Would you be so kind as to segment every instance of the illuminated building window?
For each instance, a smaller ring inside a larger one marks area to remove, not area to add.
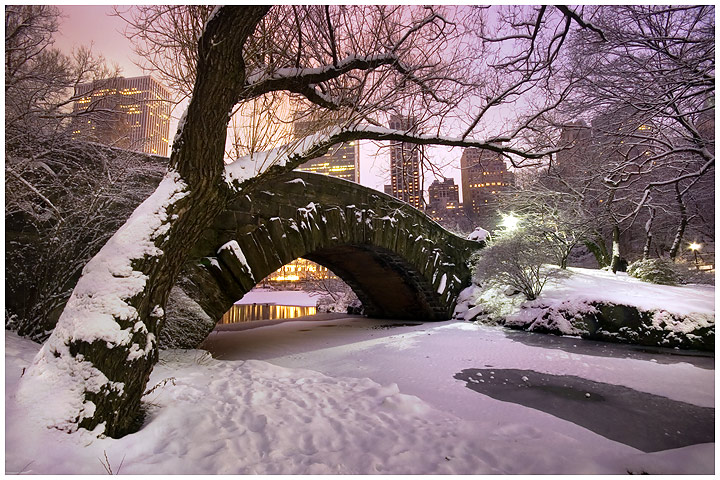
[[[84,128],[75,122],[73,132],[78,132],[76,138],[111,144],[122,148],[149,153],[167,155],[169,132],[169,120],[171,95],[165,88],[149,76],[142,77],[107,79],[76,86],[75,95],[81,98],[73,106],[73,113],[95,114],[89,108],[90,98],[94,102],[93,109],[102,110],[104,116],[90,122]],[[107,110],[127,114],[120,116],[107,116]],[[165,121],[149,121],[149,117],[159,117]],[[101,86],[110,82],[118,86],[107,88]]]

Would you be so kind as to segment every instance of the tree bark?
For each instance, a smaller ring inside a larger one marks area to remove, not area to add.
[[[586,240],[584,243],[586,247],[592,253],[596,260],[600,269],[610,265],[610,256],[607,250],[605,243],[602,238],[598,233],[595,240]]]
[[[610,265],[610,267],[613,273],[617,273],[620,268],[621,259],[620,250],[620,230],[617,224],[613,226],[612,239],[612,255]]]
[[[655,216],[655,209],[649,206],[650,216],[648,220],[645,225],[646,239],[643,250],[643,260],[648,260],[650,256],[650,251],[653,237],[652,232],[652,226]]]
[[[191,100],[174,142],[169,171],[159,188],[112,238],[108,245],[116,247],[120,253],[101,251],[88,265],[72,296],[51,337],[38,355],[24,383],[41,382],[40,390],[50,397],[54,389],[73,384],[73,396],[65,407],[58,406],[65,419],[48,426],[71,431],[77,426],[116,438],[132,431],[138,423],[142,395],[157,357],[157,340],[168,295],[191,248],[225,205],[226,192],[222,175],[227,123],[245,80],[245,67],[242,54],[244,44],[269,8],[261,6],[222,7],[209,19],[199,43],[199,57],[196,82]],[[120,293],[112,305],[98,298],[100,288]],[[150,240],[150,246],[141,255],[124,253],[137,251],[131,243]],[[146,235],[148,216],[155,217],[159,223]],[[28,395],[39,392],[36,386],[20,389]],[[91,285],[102,277],[109,285]]]
[[[680,221],[677,228],[673,243],[669,252],[670,258],[674,261],[676,258],[680,248],[684,235],[685,230],[688,224],[688,219],[687,210],[680,192],[679,184],[675,183],[676,198],[676,202],[678,206],[680,217]]]

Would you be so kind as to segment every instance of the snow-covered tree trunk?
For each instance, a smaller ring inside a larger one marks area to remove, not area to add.
[[[223,158],[228,118],[244,83],[245,67],[241,53],[245,42],[269,7],[244,7],[242,15],[224,15],[221,10],[209,20],[199,44],[198,74],[193,96],[174,142],[169,171],[156,190],[133,214],[127,222],[87,265],[51,337],[42,348],[22,382],[18,398],[26,403],[42,405],[42,420],[49,426],[69,431],[81,428],[115,437],[130,432],[138,420],[141,399],[152,368],[157,359],[157,337],[163,315],[163,307],[187,254],[201,233],[224,207]]]
[[[655,216],[655,208],[649,206],[648,210],[650,215],[645,225],[646,239],[643,250],[643,260],[648,260],[650,256],[650,251],[653,237],[652,230],[652,226]]]

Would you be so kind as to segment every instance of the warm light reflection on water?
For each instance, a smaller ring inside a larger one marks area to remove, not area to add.
[[[258,320],[295,318],[308,315],[314,315],[316,312],[316,307],[312,306],[293,306],[269,304],[242,304],[240,305],[234,305],[222,318],[220,323],[225,324],[246,322]]]

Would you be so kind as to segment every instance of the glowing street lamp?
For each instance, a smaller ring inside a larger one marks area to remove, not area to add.
[[[509,232],[516,230],[520,221],[520,219],[512,213],[508,214],[502,214],[502,220],[500,224],[503,227]]]
[[[693,251],[696,267],[697,270],[699,270],[699,266],[698,257],[697,251],[701,249],[702,245],[695,242],[692,242],[689,246],[688,248],[692,251]]]

